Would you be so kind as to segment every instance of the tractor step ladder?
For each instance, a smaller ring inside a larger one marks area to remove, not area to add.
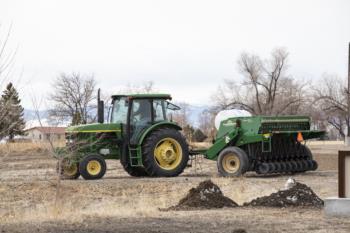
[[[136,167],[143,166],[142,161],[142,156],[141,147],[138,147],[134,148],[130,146],[129,147],[129,152],[130,164],[132,167]]]

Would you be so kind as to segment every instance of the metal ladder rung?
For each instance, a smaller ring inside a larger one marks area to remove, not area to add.
[[[142,166],[142,163],[140,163],[141,158],[142,159],[138,154],[137,151],[138,153],[138,149],[136,148],[130,148],[129,146],[129,152],[130,150],[129,154],[130,162],[131,166]],[[137,162],[136,164],[132,161],[136,160]],[[136,153],[133,153],[134,152]],[[136,156],[133,156],[134,155]]]

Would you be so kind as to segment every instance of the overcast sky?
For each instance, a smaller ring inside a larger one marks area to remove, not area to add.
[[[19,45],[16,61],[16,71],[12,79],[17,80],[19,73],[23,70],[20,86],[24,107],[30,108],[29,95],[33,92],[37,95],[44,95],[50,92],[50,86],[54,78],[61,72],[78,72],[95,75],[99,87],[108,92],[116,91],[129,84],[135,84],[153,80],[158,91],[171,93],[175,100],[189,102],[193,104],[210,104],[210,96],[215,92],[218,85],[228,78],[238,79],[236,60],[242,51],[254,52],[263,57],[268,56],[273,48],[282,46],[287,48],[290,53],[290,74],[298,78],[308,78],[316,82],[324,72],[335,73],[343,77],[347,76],[347,47],[350,40],[350,0],[313,1],[301,0],[289,0],[193,1],[189,0],[159,1],[90,1],[84,0],[32,1],[1,0],[0,5],[0,32],[3,36],[8,26],[13,23],[10,47],[14,49]]]

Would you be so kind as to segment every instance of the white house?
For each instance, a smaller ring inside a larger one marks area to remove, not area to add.
[[[67,127],[33,127],[26,130],[25,131],[27,135],[26,137],[34,142],[44,141],[48,141],[49,139],[52,141],[65,141],[65,128]]]

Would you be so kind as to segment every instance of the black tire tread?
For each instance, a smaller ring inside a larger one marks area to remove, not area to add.
[[[130,162],[128,161],[123,161],[121,158],[120,162],[124,169],[130,176],[137,177],[144,177],[148,176],[148,175],[143,167],[135,167],[131,166]]]
[[[182,134],[177,130],[173,128],[166,127],[162,127],[154,130],[150,134],[145,140],[142,147],[143,155],[143,163],[145,170],[149,176],[156,177],[174,177],[180,175],[184,170],[187,165],[189,159],[189,155],[188,146],[186,140]],[[173,170],[165,170],[160,168],[157,164],[154,159],[154,147],[161,139],[166,137],[171,137],[178,141],[181,146],[182,150],[182,160],[177,168]]]
[[[128,146],[129,145],[125,144],[123,146],[122,156],[121,154],[120,162],[124,169],[130,176],[137,177],[144,177],[148,176],[148,175],[145,170],[144,167],[135,167],[131,166],[130,161],[130,159],[128,150]]]

